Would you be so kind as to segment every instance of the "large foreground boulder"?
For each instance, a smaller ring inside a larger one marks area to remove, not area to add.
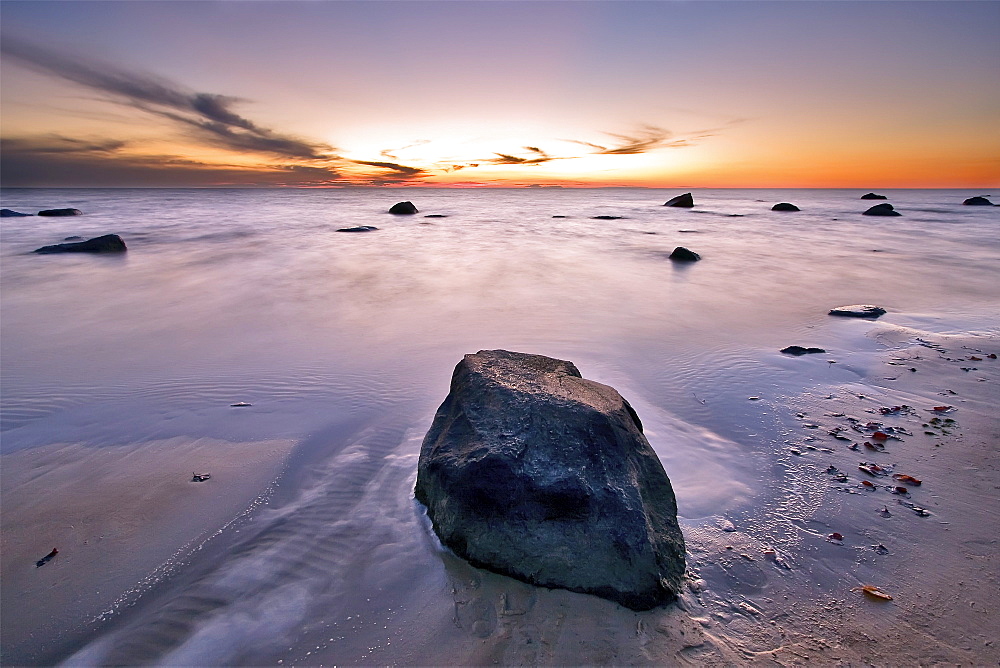
[[[674,197],[667,201],[663,206],[690,208],[694,206],[694,202],[692,193],[686,193]]]
[[[405,201],[394,204],[389,210],[389,213],[401,215],[411,215],[419,212],[413,203],[409,201]]]
[[[35,253],[43,254],[66,253],[114,253],[123,252],[128,249],[119,235],[109,234],[79,242],[64,243],[36,248]]]
[[[420,450],[415,496],[426,508],[440,541],[472,564],[537,585],[597,595],[636,610],[648,609],[675,599],[685,570],[685,543],[676,519],[676,503],[670,480],[644,436],[636,411],[611,387],[585,379],[570,361],[494,349],[467,355],[455,368],[449,394],[437,412]]]

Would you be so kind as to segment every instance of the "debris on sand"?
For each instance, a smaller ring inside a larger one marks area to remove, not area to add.
[[[191,482],[203,482],[208,480],[211,478],[211,474],[208,473],[202,474],[193,473],[192,476]]]
[[[53,548],[49,553],[42,558],[36,562],[36,568],[40,567],[44,565],[54,558],[58,553],[58,548]]]

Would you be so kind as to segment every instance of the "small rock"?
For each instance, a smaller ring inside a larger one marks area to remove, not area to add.
[[[893,206],[887,202],[873,206],[861,214],[863,215],[874,216],[900,216],[901,214],[894,210]]]
[[[2,208],[4,209],[0,209],[0,217],[21,217],[32,216],[33,214],[22,213],[6,208]]]
[[[407,215],[419,213],[417,209],[413,203],[409,201],[403,201],[405,202],[400,202],[394,205],[389,209],[389,213],[394,214]]]
[[[72,235],[64,238],[63,241],[81,241],[83,238],[80,236],[76,235]]]
[[[694,203],[692,193],[687,193],[673,197],[663,205],[665,206],[674,207],[690,208],[694,206]]]
[[[800,211],[798,207],[793,204],[785,202],[783,202],[774,205],[771,210],[774,211],[787,211],[791,212]]]
[[[230,405],[232,407],[249,407],[253,405],[249,403],[241,401]]]
[[[980,196],[976,196],[964,200],[963,205],[986,206],[993,206],[992,202],[985,197]]]
[[[887,196],[876,194],[870,192],[860,197],[860,199],[865,200],[883,200],[888,199]]]
[[[431,214],[423,216],[426,218],[446,218],[447,216],[448,215],[440,214]]]
[[[826,352],[823,348],[809,347],[808,348],[796,345],[792,345],[781,350],[780,352],[787,355],[800,356],[807,354],[817,354]]]
[[[684,247],[676,247],[669,256],[669,259],[684,262],[693,262],[698,261],[702,258],[700,255]]]
[[[866,318],[870,318],[875,319],[886,313],[885,309],[878,306],[857,304],[837,307],[829,311],[829,315],[845,317]]]
[[[601,215],[591,217],[594,219],[603,220],[613,220],[622,219],[624,216]]]
[[[46,216],[50,217],[83,215],[80,210],[73,208],[62,208],[58,209],[42,210],[37,213],[38,216]]]
[[[119,235],[110,234],[80,242],[59,244],[47,246],[37,249],[33,252],[41,254],[70,253],[115,253],[124,252],[128,249]]]
[[[338,232],[369,232],[378,230],[379,228],[372,226],[362,225],[364,226],[359,226],[347,228],[342,228],[335,230]]]

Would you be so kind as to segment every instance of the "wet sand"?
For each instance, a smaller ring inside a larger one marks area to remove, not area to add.
[[[79,632],[134,602],[139,595],[235,517],[253,510],[278,474],[294,442],[286,441],[237,443],[214,439],[174,439],[147,442],[139,446],[93,448],[80,444],[56,444],[3,455],[3,549],[0,568],[3,584],[2,608],[5,655],[21,656],[26,646],[38,657],[66,634]],[[35,563],[56,546],[60,553],[40,568]],[[212,476],[202,483],[192,482],[192,469]]]

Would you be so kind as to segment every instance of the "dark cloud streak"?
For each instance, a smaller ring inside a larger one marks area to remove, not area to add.
[[[230,96],[187,91],[180,86],[160,77],[128,71],[112,66],[62,54],[14,37],[4,36],[0,44],[0,50],[5,55],[34,70],[69,81],[109,96],[113,101],[172,120],[195,130],[218,145],[240,151],[253,151],[289,158],[313,160],[329,160],[335,158],[330,146],[282,134],[258,125],[233,111],[232,107],[244,100]]]

